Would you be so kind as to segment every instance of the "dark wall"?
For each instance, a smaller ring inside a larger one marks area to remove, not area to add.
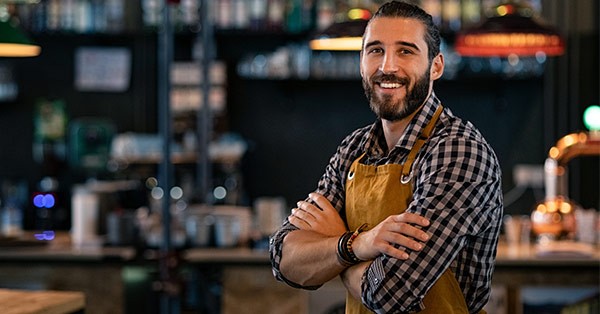
[[[229,113],[232,129],[250,141],[251,145],[245,161],[245,172],[246,188],[251,199],[261,196],[284,195],[290,204],[304,197],[314,189],[329,159],[342,139],[353,130],[373,122],[375,118],[369,108],[359,80],[333,81],[326,80],[310,81],[244,80],[238,79],[232,83],[236,90],[231,95]],[[546,155],[546,149],[542,147],[542,78],[519,80],[489,79],[443,80],[436,82],[434,89],[444,105],[450,108],[459,116],[474,123],[481,131],[496,151],[504,172],[506,190],[512,186],[512,168],[515,164],[524,163],[542,164]]]
[[[156,130],[156,59],[154,49],[155,37],[142,35],[98,35],[90,36],[62,34],[58,35],[46,34],[35,38],[42,48],[42,52],[38,57],[5,60],[11,64],[19,86],[19,96],[15,101],[0,104],[0,120],[3,130],[0,135],[0,143],[2,150],[0,157],[0,178],[10,177],[25,178],[36,181],[42,174],[41,165],[34,162],[32,154],[33,132],[33,118],[36,104],[40,99],[64,101],[68,118],[72,120],[82,117],[106,118],[113,122],[118,132],[130,131],[149,132]],[[74,80],[74,58],[77,47],[124,47],[130,49],[132,57],[131,80],[128,90],[124,92],[82,92],[75,89]]]
[[[328,160],[343,137],[353,130],[372,122],[374,118],[368,107],[359,80],[252,80],[239,78],[235,72],[236,61],[247,51],[260,48],[270,51],[289,37],[254,36],[240,48],[241,34],[232,36],[226,35],[217,39],[218,56],[225,57],[229,68],[227,129],[242,135],[251,145],[243,164],[245,187],[250,201],[259,196],[283,195],[291,204],[313,190]],[[114,121],[118,132],[156,132],[156,37],[148,34],[126,35],[69,36],[70,35],[40,35],[36,39],[44,49],[40,57],[9,60],[14,66],[20,90],[17,101],[0,104],[0,148],[0,178],[25,178],[33,183],[42,175],[40,166],[33,161],[31,146],[33,139],[33,108],[38,98],[65,100],[69,119],[86,116],[106,117]],[[542,164],[549,148],[544,142],[544,77],[527,79],[476,78],[437,81],[434,88],[441,100],[458,115],[473,122],[482,132],[497,152],[503,170],[505,192],[512,188],[512,169],[515,164]],[[73,80],[73,59],[75,48],[81,46],[111,46],[128,47],[132,52],[132,78],[129,90],[122,93],[92,93],[75,91]],[[593,49],[581,50],[582,63],[594,65],[580,68],[585,78],[581,94],[585,99],[579,104],[582,108],[597,101],[598,78],[597,69],[598,34],[591,38]],[[578,195],[586,207],[597,207],[598,175],[598,158],[579,167],[582,196]],[[528,212],[533,201],[534,195],[508,209],[515,212]],[[175,46],[177,51],[190,51],[190,37]],[[583,128],[580,123],[567,131],[571,132]],[[70,176],[67,168],[62,175]]]
[[[365,101],[360,81],[296,81],[240,80],[235,83],[236,91],[232,96],[231,102],[237,104],[229,109],[232,128],[250,142],[250,150],[245,161],[246,186],[250,197],[283,195],[290,202],[303,198],[314,189],[329,159],[342,139],[354,129],[371,123],[374,117]]]

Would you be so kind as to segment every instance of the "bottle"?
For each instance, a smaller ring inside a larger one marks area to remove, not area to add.
[[[302,9],[303,5],[301,0],[287,0],[286,5],[286,31],[290,33],[298,33],[302,31]]]
[[[461,8],[462,14],[462,27],[468,27],[476,24],[480,21],[481,9],[481,4],[479,0],[462,0],[462,10]]]
[[[255,30],[262,30],[266,28],[267,18],[267,0],[251,0],[249,7],[249,25],[250,29]]]
[[[249,8],[249,3],[245,0],[232,0],[233,15],[234,17],[233,21],[233,25],[235,29],[245,30],[249,28],[250,19]]]
[[[71,198],[72,216],[71,241],[74,247],[79,248],[96,244],[98,239],[97,234],[98,229],[99,201],[98,196],[86,187],[82,185],[78,185],[73,188],[72,200]]]
[[[442,31],[449,32],[456,32],[460,30],[461,26],[461,13],[460,0],[442,0]]]
[[[333,0],[319,0],[317,3],[317,17],[316,26],[318,30],[323,30],[332,24],[333,24],[335,15],[335,5]]]
[[[217,2],[215,6],[215,24],[216,28],[221,29],[225,29],[225,30],[233,28],[233,0],[222,0]]]
[[[268,0],[267,5],[267,29],[271,31],[280,31],[283,29],[285,9],[285,5],[284,0]]]
[[[422,8],[429,14],[432,16],[433,21],[436,26],[440,27],[442,22],[442,5],[440,1],[441,0],[422,0],[421,3]]]
[[[22,235],[23,229],[23,212],[15,199],[9,198],[6,202],[5,206],[2,210],[2,235],[6,237],[18,237]]]

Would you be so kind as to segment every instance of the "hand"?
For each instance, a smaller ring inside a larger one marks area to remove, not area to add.
[[[420,227],[424,227],[429,225],[429,221],[420,215],[409,213],[404,213],[397,215],[391,215],[370,230],[359,234],[353,242],[353,250],[356,256],[363,260],[370,260],[382,254],[401,259],[407,259],[409,256],[407,250],[420,251],[429,237]]]
[[[327,198],[320,194],[316,193],[310,193],[309,197],[315,204],[305,201],[301,201],[297,202],[297,208],[292,209],[292,213],[288,218],[293,225],[303,230],[311,230],[326,236],[338,236],[347,231],[346,227],[338,212],[331,204]]]

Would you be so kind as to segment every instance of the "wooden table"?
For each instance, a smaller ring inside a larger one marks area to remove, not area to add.
[[[59,291],[34,291],[18,290],[0,289],[0,312],[4,314],[66,314],[83,312],[85,304],[85,298],[83,292]]]

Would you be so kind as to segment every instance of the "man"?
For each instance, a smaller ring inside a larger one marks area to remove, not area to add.
[[[378,119],[374,124],[357,130],[344,139],[327,166],[315,192],[306,201],[299,201],[282,227],[271,237],[270,250],[274,276],[294,287],[314,289],[339,275],[347,290],[346,313],[400,313],[411,312],[434,313],[480,313],[488,299],[502,214],[501,171],[493,150],[471,123],[463,121],[442,105],[433,91],[433,82],[443,75],[444,59],[439,49],[440,41],[439,33],[430,16],[419,8],[406,3],[393,1],[380,7],[367,26],[363,39],[360,70],[366,95]]]

